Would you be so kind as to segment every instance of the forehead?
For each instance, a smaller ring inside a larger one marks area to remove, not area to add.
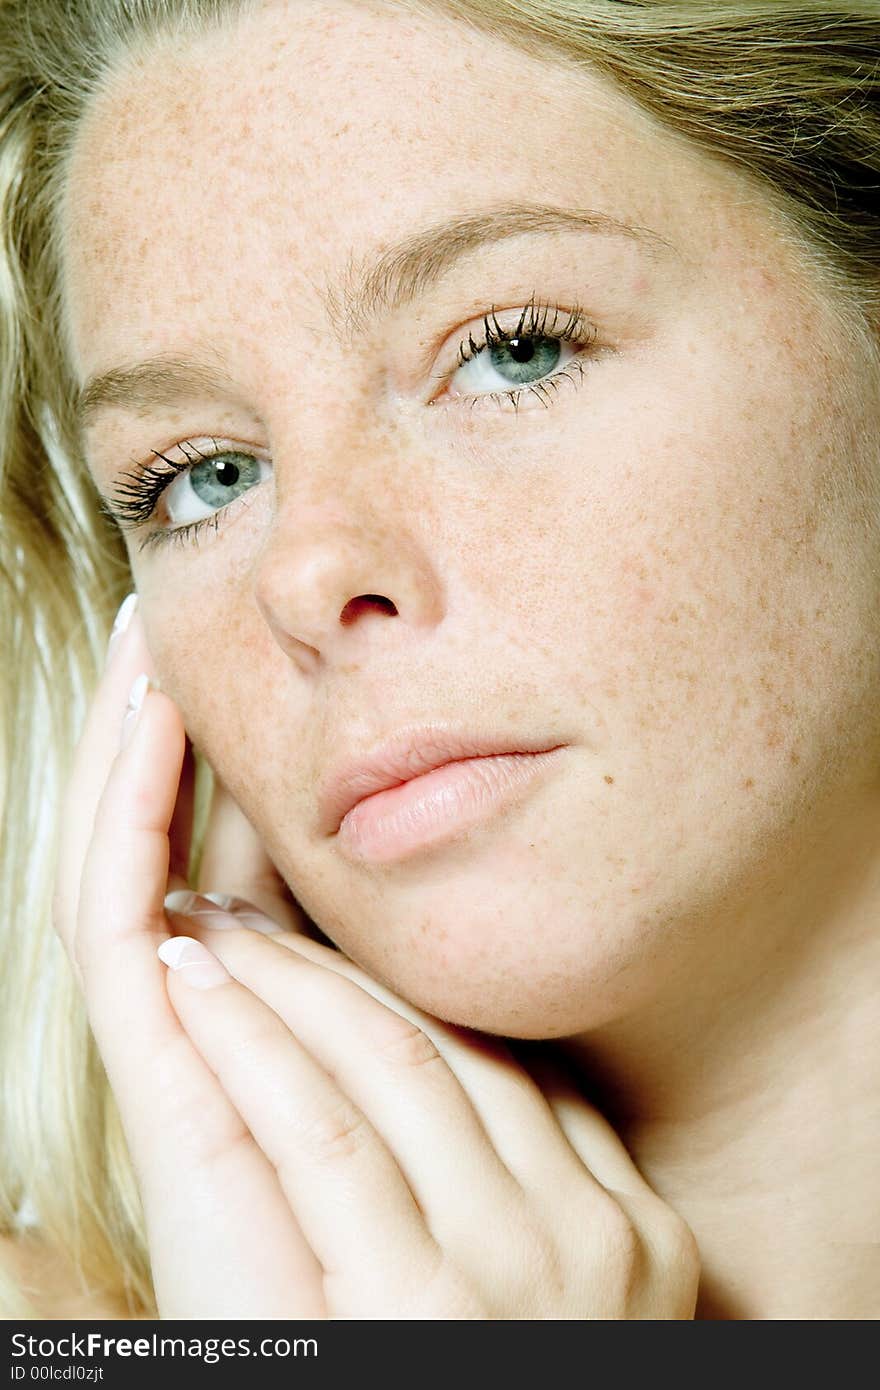
[[[402,233],[498,199],[521,199],[588,207],[664,230],[680,215],[676,163],[694,159],[619,94],[594,76],[516,49],[440,16],[415,15],[395,6],[279,0],[244,15],[236,25],[187,42],[162,42],[119,63],[84,118],[68,166],[63,218],[65,297],[74,362],[83,375],[100,363],[180,346],[187,335],[222,332],[232,313],[245,319],[256,343],[296,308],[296,327],[318,311],[317,285],[332,282],[350,257],[382,249]]]

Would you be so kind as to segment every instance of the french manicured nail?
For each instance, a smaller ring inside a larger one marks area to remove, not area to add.
[[[164,901],[165,908],[169,911],[193,918],[199,926],[211,929],[225,929],[244,928],[268,935],[282,934],[284,929],[276,922],[255,910],[246,900],[233,896],[216,893],[197,893],[190,890],[177,890],[166,894]]]
[[[185,982],[195,989],[208,989],[229,981],[231,977],[217,957],[195,939],[180,936],[170,938],[160,944],[157,950],[158,957]]]
[[[136,678],[130,690],[127,707],[122,723],[120,735],[120,748],[126,747],[132,737],[137,724],[146,693],[148,688],[159,689],[159,684],[155,677],[151,679],[147,673],[141,672]]]
[[[106,657],[106,663],[109,663],[112,653],[116,649],[123,634],[127,628],[137,605],[138,597],[137,592],[130,592],[122,602],[117,612],[108,642]]]

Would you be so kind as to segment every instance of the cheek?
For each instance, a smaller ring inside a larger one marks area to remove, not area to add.
[[[591,736],[602,759],[584,794],[613,785],[621,812],[600,799],[594,801],[624,842],[648,851],[644,869],[650,879],[674,843],[686,844],[698,833],[716,835],[718,853],[730,857],[730,839],[762,821],[768,834],[781,808],[822,795],[831,769],[839,771],[863,719],[877,664],[868,651],[877,598],[867,549],[851,565],[854,518],[841,505],[828,507],[828,479],[841,476],[871,424],[855,429],[830,373],[817,380],[816,366],[775,356],[757,344],[738,355],[719,337],[717,352],[693,362],[683,349],[668,354],[671,367],[652,361],[649,377],[608,389],[582,428],[580,451],[556,452],[554,469],[531,483],[531,512],[517,495],[510,510],[527,517],[538,545],[509,546],[511,610],[516,610],[518,638],[545,674],[545,687]],[[628,891],[650,891],[650,881],[635,881],[623,863]],[[792,387],[783,401],[773,389],[780,379]],[[624,406],[637,398],[638,413]]]
[[[540,620],[559,642],[558,651],[573,672],[603,689],[603,709],[640,712],[663,733],[690,738],[687,713],[721,729],[739,697],[772,706],[774,689],[800,687],[818,657],[827,666],[834,650],[852,639],[863,614],[847,611],[844,631],[840,627],[840,608],[849,598],[837,563],[844,545],[834,529],[842,523],[823,506],[827,476],[846,467],[846,440],[833,419],[834,393],[827,383],[810,380],[805,367],[746,345],[740,355],[720,338],[714,357],[708,351],[694,361],[687,342],[666,345],[644,368],[608,377],[581,433],[587,444],[537,487],[539,521],[553,534],[543,553],[553,557],[552,569],[523,562],[530,587],[544,605]],[[793,387],[782,403],[771,387],[782,378]]]
[[[142,612],[148,643],[163,688],[178,705],[189,737],[232,790],[234,784],[253,797],[255,781],[262,781],[260,770],[269,766],[272,722],[266,715],[266,651],[272,639],[248,623],[244,614],[224,603],[221,607],[193,587],[175,606],[174,616],[168,616],[165,603],[151,599],[149,578],[140,587]]]

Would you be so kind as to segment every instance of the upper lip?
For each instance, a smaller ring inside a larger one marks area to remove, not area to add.
[[[549,751],[561,745],[561,741],[513,734],[487,735],[440,723],[407,726],[392,736],[372,745],[363,755],[344,759],[334,765],[320,784],[318,799],[320,832],[324,834],[335,834],[347,812],[363,798],[419,776],[447,763],[473,757]]]

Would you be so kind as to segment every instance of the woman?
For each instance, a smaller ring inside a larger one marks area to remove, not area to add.
[[[53,0],[0,9],[3,97],[3,458],[5,753],[3,1218],[8,1266],[43,1317],[98,1310],[151,1317],[865,1318],[878,1316],[877,1062],[880,440],[879,12],[875,3],[496,0],[86,3],[71,21]],[[101,670],[110,614],[128,592],[126,626]]]

